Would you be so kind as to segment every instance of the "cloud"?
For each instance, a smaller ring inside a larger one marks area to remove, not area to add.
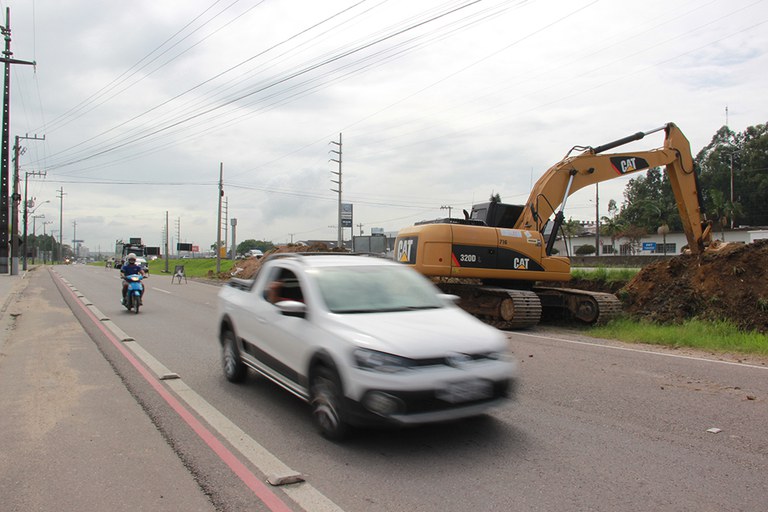
[[[510,202],[524,202],[533,182],[575,145],[597,145],[674,120],[690,138],[694,155],[725,122],[724,107],[729,104],[733,130],[762,122],[768,101],[761,91],[765,82],[768,8],[761,2],[674,3],[653,0],[641,3],[483,1],[447,15],[443,2],[398,0],[360,5],[345,1],[279,3],[248,1],[226,6],[203,0],[101,4],[76,0],[39,4],[6,0],[12,12],[14,57],[38,60],[37,69],[14,67],[12,89],[12,134],[45,133],[45,142],[26,141],[22,169],[47,170],[46,179],[32,180],[29,192],[45,204],[46,218],[57,219],[62,189],[65,239],[72,239],[73,221],[88,248],[107,247],[116,239],[139,236],[152,245],[161,245],[167,212],[171,234],[206,248],[216,239],[218,172],[223,161],[227,219],[238,218],[238,239],[336,238],[337,195],[333,191],[331,141],[343,135],[344,201],[354,203],[355,224],[395,230],[419,220],[447,214],[440,206],[451,206],[455,214],[496,192]],[[570,199],[568,217],[594,218],[594,190],[585,189]],[[626,181],[618,179],[600,186],[601,208],[605,211],[609,197],[620,201]],[[662,144],[657,136],[631,147],[645,150]]]

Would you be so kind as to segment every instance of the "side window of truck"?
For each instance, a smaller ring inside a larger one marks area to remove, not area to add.
[[[287,269],[281,269],[267,284],[264,291],[264,298],[273,304],[277,302],[288,300],[304,302],[304,296],[298,279],[294,272]]]

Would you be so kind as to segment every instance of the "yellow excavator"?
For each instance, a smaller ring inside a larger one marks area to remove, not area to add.
[[[597,147],[575,146],[565,158],[553,166],[538,180],[524,205],[511,205],[495,202],[476,204],[464,219],[439,219],[421,222],[399,231],[395,244],[395,258],[434,280],[444,292],[459,296],[461,307],[490,324],[503,329],[527,328],[539,323],[543,311],[558,310],[586,323],[604,322],[621,312],[621,303],[613,294],[546,286],[540,283],[569,281],[571,277],[569,257],[552,254],[554,245],[565,219],[564,211],[568,197],[583,187],[651,168],[664,167],[672,187],[688,243],[688,251],[700,254],[711,241],[711,227],[702,211],[702,203],[689,142],[675,124],[669,123],[657,129],[637,133]],[[665,133],[663,147],[645,151],[621,153],[603,153],[661,131]]]

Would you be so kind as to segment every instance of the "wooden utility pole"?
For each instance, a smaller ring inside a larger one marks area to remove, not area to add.
[[[47,173],[44,171],[25,171],[25,181],[23,215],[23,253],[22,262],[23,260],[22,270],[27,270],[28,266],[27,264],[28,244],[28,226],[29,206],[29,202],[34,200],[28,199],[28,179],[30,175],[45,177]],[[17,146],[19,137],[17,135]],[[18,163],[18,152],[16,156]]]
[[[16,230],[10,230],[9,215],[11,205],[8,200],[9,196],[9,137],[10,115],[10,64],[16,64],[35,65],[35,62],[31,62],[13,59],[10,47],[11,39],[10,16],[10,8],[6,8],[6,26],[0,28],[5,40],[5,49],[0,61],[4,63],[4,78],[2,132],[2,148],[0,162],[0,273],[6,273],[13,270],[9,260],[9,235],[16,245],[18,251],[18,225]],[[15,191],[12,197],[13,209],[18,216],[18,203],[20,199],[19,194]],[[16,259],[16,273],[18,273],[18,255],[14,253],[10,255]]]

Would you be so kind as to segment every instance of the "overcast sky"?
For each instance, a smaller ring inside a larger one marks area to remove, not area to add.
[[[694,156],[726,122],[737,132],[768,118],[768,2],[751,0],[541,1],[395,0],[140,0],[122,1],[0,0],[3,12],[10,7],[13,57],[36,62],[36,66],[12,65],[11,146],[14,136],[45,137],[45,141],[22,139],[21,182],[28,178],[28,196],[36,198],[36,232],[59,230],[62,190],[64,243],[76,238],[93,251],[112,251],[116,239],[141,236],[148,245],[161,245],[168,214],[169,241],[192,243],[206,249],[216,241],[218,182],[221,163],[228,218],[237,218],[237,238],[284,242],[311,239],[336,239],[337,211],[335,144],[341,137],[343,202],[354,204],[355,235],[378,227],[390,232],[424,219],[460,213],[497,192],[505,202],[523,203],[537,178],[576,145],[595,146],[672,121],[689,137]],[[569,200],[566,218],[595,220],[595,189],[591,186]],[[621,203],[626,177],[600,185],[600,214],[605,215],[609,198]],[[659,133],[626,149],[650,149],[663,144]]]

